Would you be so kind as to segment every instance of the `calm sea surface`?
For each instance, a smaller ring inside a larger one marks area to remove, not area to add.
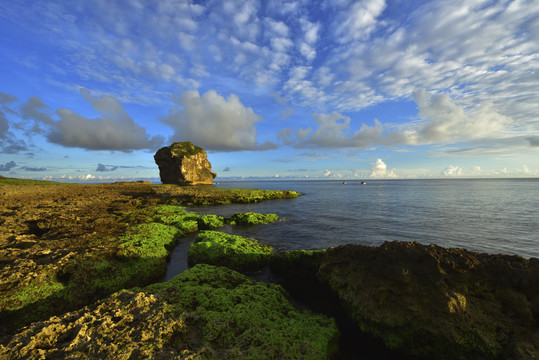
[[[426,244],[432,243],[446,247],[458,247],[489,253],[517,254],[527,258],[539,256],[539,179],[454,179],[450,180],[372,180],[363,185],[358,181],[348,181],[345,186],[342,181],[281,181],[223,182],[216,184],[216,188],[240,188],[280,190],[293,190],[305,194],[296,199],[269,201],[256,204],[194,207],[188,209],[201,213],[229,216],[233,213],[247,211],[276,213],[286,219],[275,224],[246,227],[226,227],[224,231],[254,238],[279,250],[304,249],[316,249],[350,243],[372,245],[379,245],[386,241],[416,241]]]

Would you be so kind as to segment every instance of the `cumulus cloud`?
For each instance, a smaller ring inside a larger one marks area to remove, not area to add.
[[[463,175],[463,171],[460,167],[451,165],[450,166],[443,170],[442,169],[441,175],[450,177],[461,176]]]
[[[342,174],[336,173],[333,172],[328,169],[325,169],[323,173],[323,177],[327,179],[340,179],[342,178]]]
[[[13,168],[17,166],[17,165],[14,161],[10,161],[2,165],[1,163],[0,166],[0,171],[5,172],[9,171]]]
[[[172,108],[167,116],[160,118],[162,122],[171,126],[174,130],[173,141],[187,140],[210,150],[228,151],[247,150],[265,150],[275,148],[275,144],[268,142],[261,144],[257,144],[257,132],[255,124],[263,119],[250,108],[242,104],[237,95],[232,94],[226,99],[213,90],[208,91],[201,96],[195,89],[181,93],[178,103],[182,108]]]
[[[371,164],[371,170],[370,177],[373,178],[397,178],[397,175],[395,174],[393,170],[388,170],[386,163],[381,160],[383,159],[377,159],[376,163]]]
[[[463,106],[455,104],[447,94],[429,94],[424,90],[416,90],[413,95],[418,107],[420,121],[412,124],[405,124],[398,126],[382,123],[375,118],[373,127],[363,123],[357,131],[351,131],[352,119],[336,111],[329,114],[318,113],[312,115],[316,126],[315,130],[311,127],[296,130],[292,129],[284,129],[280,131],[278,137],[284,144],[300,148],[304,147],[343,148],[364,148],[368,146],[379,145],[391,146],[402,145],[420,145],[438,143],[455,142],[499,137],[502,131],[506,129],[513,123],[512,119],[497,112],[492,105],[487,103],[482,105],[476,110],[465,110]],[[527,137],[528,142],[532,145],[538,143],[535,137]]]
[[[414,131],[398,128],[392,128],[375,119],[373,127],[362,123],[360,128],[354,132],[351,131],[351,118],[335,111],[329,114],[317,113],[312,115],[317,126],[315,131],[310,127],[296,130],[292,129],[283,129],[279,132],[278,137],[284,144],[298,148],[361,148],[373,145],[391,145],[414,144],[417,142],[417,137]]]
[[[500,114],[494,110],[492,104],[483,104],[478,110],[471,114],[467,114],[462,106],[455,105],[447,94],[438,94],[430,96],[425,90],[418,90],[413,93],[414,99],[418,106],[420,118],[427,120],[420,128],[418,134],[421,142],[425,143],[455,140],[479,138],[497,133],[511,123],[511,119],[506,116]]]
[[[48,141],[67,147],[75,147],[93,150],[116,150],[126,152],[138,149],[154,149],[163,144],[163,138],[159,136],[149,136],[144,128],[134,122],[119,102],[115,98],[105,95],[98,97],[93,97],[88,90],[83,89],[81,92],[85,98],[101,116],[91,119],[78,114],[68,109],[57,109],[56,114],[60,120],[55,122],[43,111],[39,111],[47,106],[37,97],[32,97],[23,110],[23,116],[29,117],[48,125],[50,130],[47,135]]]

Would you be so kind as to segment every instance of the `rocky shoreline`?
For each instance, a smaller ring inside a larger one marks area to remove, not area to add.
[[[0,358],[158,358],[162,359],[255,358],[325,359],[343,357],[337,346],[339,332],[332,317],[295,309],[286,292],[308,294],[326,307],[342,308],[348,320],[364,332],[381,339],[387,346],[414,359],[539,359],[539,260],[513,256],[480,254],[461,249],[445,249],[440,246],[393,242],[377,247],[350,245],[316,251],[296,251],[277,253],[251,239],[240,239],[217,231],[223,224],[269,222],[277,220],[276,215],[244,213],[228,218],[190,213],[177,205],[244,203],[280,198],[295,198],[298,193],[248,190],[220,190],[209,187],[185,187],[136,183],[93,185],[28,183],[2,178],[0,182],[2,201],[0,205]],[[199,235],[190,252],[190,269],[165,283],[154,283],[163,278],[170,249],[184,236],[198,231]],[[251,271],[267,265],[284,286],[257,282],[235,271]]]

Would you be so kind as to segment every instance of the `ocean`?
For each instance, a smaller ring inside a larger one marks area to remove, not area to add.
[[[222,231],[253,238],[278,250],[309,249],[319,249],[348,244],[379,245],[386,241],[415,241],[425,244],[435,244],[445,247],[457,247],[485,253],[519,255],[525,258],[539,257],[539,219],[537,212],[539,205],[539,179],[441,179],[437,180],[371,180],[362,186],[361,181],[349,180],[346,185],[341,181],[249,181],[221,182],[213,186],[219,188],[241,188],[279,190],[293,190],[304,194],[296,199],[266,201],[255,204],[237,204],[217,206],[189,207],[188,211],[226,216],[239,212],[275,213],[285,219],[274,224],[260,225],[248,227],[225,227]],[[179,246],[172,255],[169,277],[183,269],[174,269],[175,256],[185,257],[189,241]]]

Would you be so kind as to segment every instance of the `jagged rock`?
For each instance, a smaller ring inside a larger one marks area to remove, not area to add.
[[[206,151],[200,147],[192,144],[191,142],[177,142],[169,146],[159,149],[154,156],[154,159],[159,168],[161,181],[166,184],[190,185],[207,184],[212,184],[213,179],[218,175],[211,171],[211,163],[208,161]]]
[[[415,242],[387,242],[378,247],[355,245],[347,245],[329,249],[325,252],[295,252],[279,255],[271,262],[272,268],[282,276],[287,276],[296,284],[305,283],[310,277],[318,277],[320,284],[333,293],[352,319],[366,332],[381,338],[388,347],[402,351],[417,358],[440,359],[539,359],[539,259],[525,259],[517,256],[481,254],[462,249],[444,248],[434,245],[425,245]]]
[[[165,283],[159,283],[143,288],[135,288],[118,292],[87,307],[42,321],[35,322],[13,334],[0,339],[0,358],[5,359],[276,359],[328,359],[335,353],[338,330],[334,320],[321,315],[295,309],[280,286],[258,282],[229,269],[207,265],[198,265]]]

